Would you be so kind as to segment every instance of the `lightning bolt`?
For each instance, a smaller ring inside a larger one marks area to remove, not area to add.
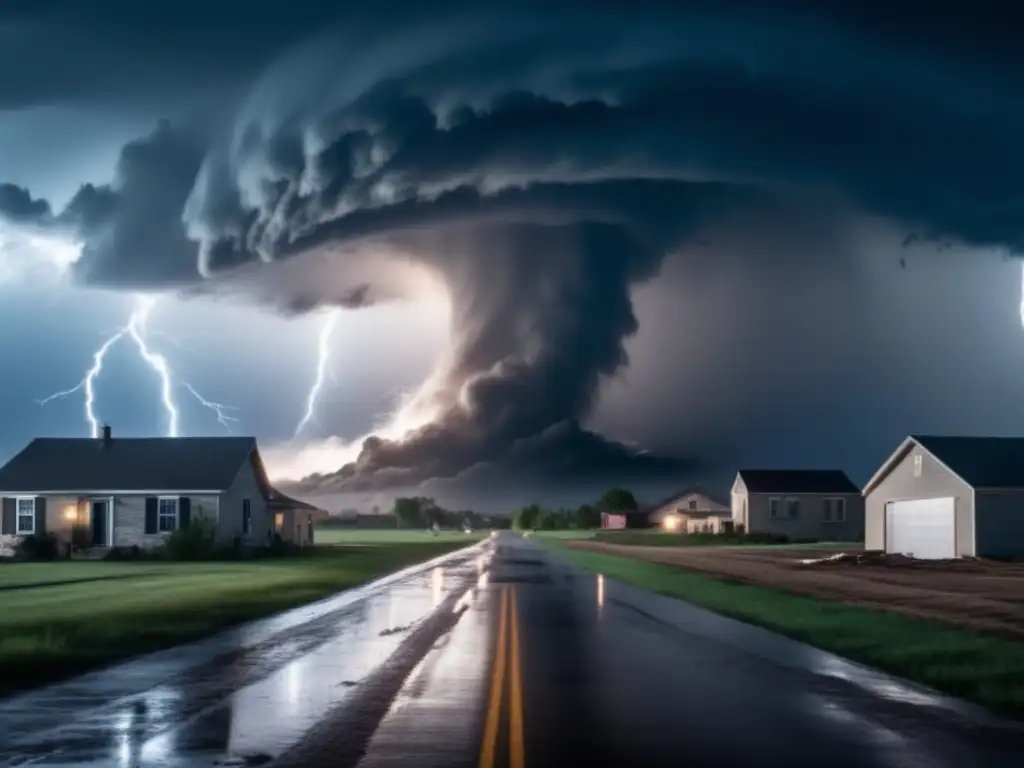
[[[1020,313],[1020,317],[1023,328],[1024,326],[1024,261],[1022,261],[1022,275],[1021,294]]]
[[[92,365],[83,378],[75,387],[54,393],[36,402],[43,406],[54,400],[66,398],[81,391],[85,396],[84,412],[93,439],[99,436],[101,425],[95,411],[95,383],[102,371],[105,358],[110,349],[127,336],[131,339],[144,362],[157,374],[160,382],[161,402],[167,417],[166,437],[179,437],[180,410],[174,396],[174,375],[165,356],[150,349],[147,339],[146,325],[156,301],[154,297],[140,295],[126,325],[115,330],[94,353]],[[231,432],[231,424],[240,421],[227,413],[232,407],[206,399],[187,382],[181,381],[182,385],[204,407],[212,411],[217,417],[219,423]]]
[[[228,415],[228,411],[237,410],[233,407],[206,399],[200,394],[187,382],[183,380],[182,384],[197,401],[202,405],[215,413],[218,421],[229,433],[233,432],[232,424],[237,424],[240,420],[232,416]]]
[[[305,413],[295,428],[293,439],[297,438],[305,426],[314,419],[314,412],[327,374],[330,351],[329,345],[338,315],[338,310],[334,310],[328,314],[319,335],[318,346],[318,359],[315,379],[307,396]]]
[[[95,403],[94,381],[102,371],[104,359],[107,353],[128,331],[126,327],[119,330],[102,344],[93,355],[93,365],[89,368],[84,377],[75,387],[55,393],[41,400],[37,400],[38,405],[44,406],[55,399],[63,399],[84,390],[85,398],[85,417],[90,426],[92,438],[99,437],[100,425],[94,409]]]
[[[161,385],[161,400],[168,419],[167,437],[179,437],[179,410],[174,400],[170,369],[165,356],[150,351],[145,339],[145,325],[156,301],[150,297],[141,297],[137,308],[130,317],[126,330],[134,342],[142,358],[159,377]]]

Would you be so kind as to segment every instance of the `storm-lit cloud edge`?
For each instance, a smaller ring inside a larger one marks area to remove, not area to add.
[[[239,112],[228,137],[212,142],[169,124],[126,148],[113,186],[86,186],[61,213],[20,190],[4,187],[0,199],[9,220],[27,229],[64,233],[84,245],[73,272],[80,281],[130,288],[225,289],[267,260],[337,258],[329,285],[269,291],[254,277],[246,287],[287,312],[402,296],[390,276],[381,276],[366,258],[358,280],[340,271],[354,253],[401,252],[446,283],[453,308],[453,351],[432,383],[430,418],[405,440],[368,440],[355,463],[301,486],[338,490],[417,485],[434,478],[456,478],[478,464],[512,461],[514,453],[544,437],[561,439],[568,472],[588,465],[571,442],[608,472],[607,443],[577,426],[590,410],[600,380],[626,365],[622,341],[636,331],[629,290],[657,275],[662,258],[701,243],[722,218],[804,210],[807,220],[827,219],[834,209],[857,211],[902,223],[906,241],[958,242],[1017,251],[1020,241],[1017,142],[1021,120],[1010,88],[935,50],[869,49],[858,38],[831,27],[807,36],[808,24],[747,25],[707,16],[587,18],[566,12],[513,25],[469,17],[450,27],[388,31],[391,55],[380,56],[374,40],[345,60],[323,43],[267,72]],[[677,473],[693,462],[671,463],[619,445],[622,474],[637,465]],[[342,74],[335,82],[301,75],[332,69]],[[271,85],[313,82],[284,92]],[[551,380],[569,383],[551,398]],[[196,267],[213,282],[196,284]],[[139,237],[152,243],[140,259]],[[565,361],[564,348],[577,350],[577,359]]]

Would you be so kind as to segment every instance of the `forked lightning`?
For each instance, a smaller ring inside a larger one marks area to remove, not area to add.
[[[155,297],[141,296],[126,325],[120,328],[103,342],[93,355],[93,363],[83,378],[75,387],[55,393],[37,402],[43,406],[56,399],[62,399],[80,391],[84,392],[85,401],[84,408],[86,421],[94,438],[100,434],[101,422],[96,412],[95,397],[95,382],[102,372],[105,358],[110,349],[127,336],[132,340],[141,358],[158,376],[160,383],[161,402],[167,418],[165,435],[169,437],[179,437],[180,423],[179,408],[174,395],[174,374],[165,356],[152,350],[147,342],[146,323],[156,302]],[[201,405],[215,413],[220,424],[230,432],[238,419],[228,414],[232,407],[206,399],[184,380],[181,384]]]

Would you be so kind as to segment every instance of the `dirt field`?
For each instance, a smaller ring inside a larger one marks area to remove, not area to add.
[[[978,560],[929,562],[874,558],[863,562],[844,561],[809,565],[800,564],[800,560],[834,554],[842,550],[788,550],[780,548],[677,548],[629,546],[580,541],[567,543],[570,547],[631,557],[706,573],[734,581],[759,585],[850,604],[857,604],[932,619],[1024,639],[1024,563],[1002,563]]]

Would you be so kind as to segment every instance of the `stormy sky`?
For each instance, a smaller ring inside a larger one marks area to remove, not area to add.
[[[325,3],[296,0],[284,6],[231,7],[187,2],[138,4],[6,3],[0,11],[0,355],[2,361],[0,456],[10,456],[35,435],[89,435],[85,406],[121,435],[242,433],[258,436],[273,475],[296,494],[337,504],[371,504],[411,490],[493,510],[535,498],[566,504],[620,481],[654,494],[697,481],[719,486],[740,466],[841,467],[862,483],[906,433],[1019,434],[1024,419],[1020,249],[1024,243],[1024,60],[1008,5],[976,3],[958,14],[939,6],[923,17],[915,4],[782,0],[609,4]],[[116,337],[91,385],[41,405],[39,400],[82,383],[104,341]]]

